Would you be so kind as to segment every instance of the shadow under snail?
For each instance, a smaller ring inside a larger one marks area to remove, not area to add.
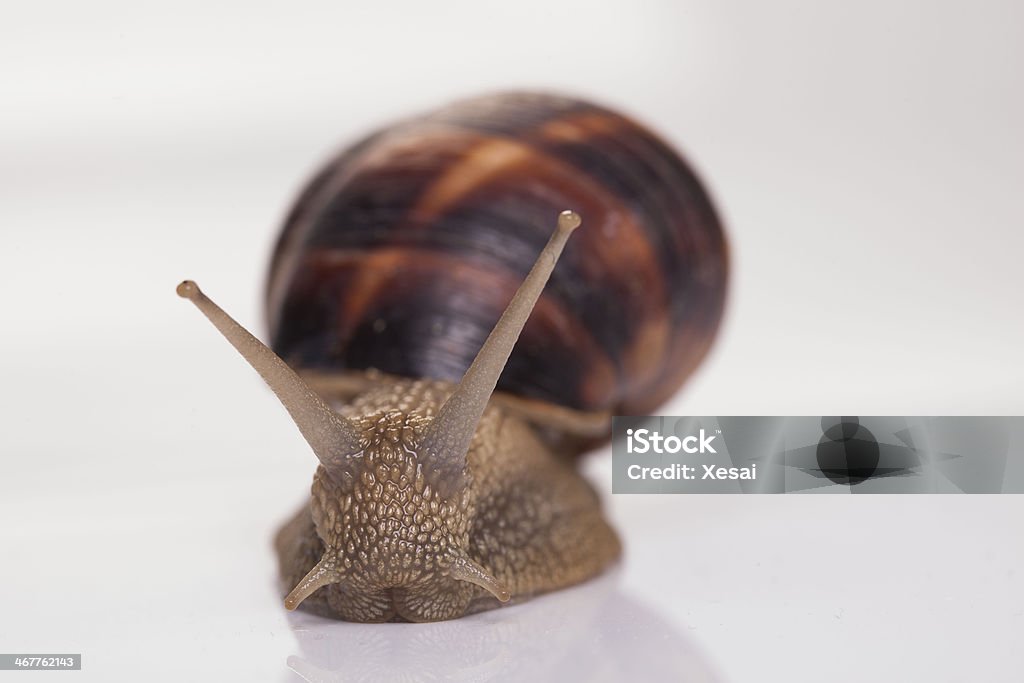
[[[678,154],[651,132],[625,117],[581,100],[515,92],[466,100],[381,130],[341,153],[310,182],[287,219],[272,260],[267,295],[271,347],[264,346],[187,280],[176,290],[201,310],[276,393],[319,460],[308,501],[274,538],[288,607],[353,621],[430,621],[454,618],[581,582],[600,573],[620,555],[620,541],[602,516],[598,496],[574,467],[575,456],[609,436],[611,414],[644,414],[672,395],[705,355],[720,323],[726,290],[727,249],[720,222],[699,180]]]

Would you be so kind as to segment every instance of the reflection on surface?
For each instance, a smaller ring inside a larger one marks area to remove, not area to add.
[[[618,571],[584,585],[544,596],[517,606],[491,611],[456,620],[429,624],[360,624],[334,621],[302,613],[289,615],[301,653],[288,657],[288,681],[416,681],[585,680],[589,681],[668,680],[701,683],[719,680],[691,642],[658,614],[618,591]]]

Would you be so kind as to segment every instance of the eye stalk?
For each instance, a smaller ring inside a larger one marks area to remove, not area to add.
[[[186,279],[177,286],[176,291],[178,295],[191,301],[212,323],[261,376],[286,408],[305,439],[330,475],[339,481],[346,472],[352,474],[348,459],[361,451],[361,436],[356,426],[333,410],[278,356],[226,313],[203,293],[195,282]]]
[[[423,441],[423,447],[435,475],[433,479],[447,496],[462,486],[466,458],[474,433],[512,350],[545,286],[570,235],[581,223],[580,215],[567,209],[558,215],[557,228],[453,393],[439,410],[438,415],[427,428]]]

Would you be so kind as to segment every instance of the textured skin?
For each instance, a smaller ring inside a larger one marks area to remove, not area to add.
[[[463,101],[375,132],[328,163],[303,192],[287,220],[272,260],[267,303],[272,348],[294,368],[336,372],[374,368],[391,375],[459,381],[548,238],[557,213],[569,207],[583,216],[583,226],[568,243],[498,383],[499,391],[583,411],[644,415],[676,391],[706,353],[719,325],[726,293],[727,247],[717,215],[699,179],[680,155],[656,135],[627,117],[585,101],[546,95],[513,92]]]
[[[337,554],[346,577],[340,582],[319,589],[302,603],[302,609],[352,621],[434,621],[500,606],[498,600],[479,586],[448,577],[448,567],[462,552],[507,586],[515,601],[582,581],[599,573],[621,553],[619,541],[602,516],[596,494],[566,459],[553,455],[524,422],[491,404],[483,415],[467,457],[465,487],[444,496],[445,482],[436,481],[431,462],[423,462],[417,453],[421,433],[453,387],[448,382],[382,379],[376,387],[341,409],[342,414],[358,421],[364,433],[364,454],[356,466],[356,477],[335,483],[321,466],[316,472],[310,503],[280,530],[275,541],[285,590],[299,583],[327,551]]]

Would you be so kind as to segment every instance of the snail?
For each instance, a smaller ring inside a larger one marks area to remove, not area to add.
[[[382,129],[341,153],[313,178],[287,217],[272,258],[266,295],[271,344],[263,345],[187,280],[176,291],[198,307],[273,389],[319,460],[308,502],[274,537],[287,609],[303,608],[330,617],[364,622],[445,620],[519,601],[595,577],[621,556],[621,541],[602,515],[598,495],[574,468],[575,456],[609,436],[611,414],[644,414],[673,394],[706,354],[718,328],[726,292],[727,248],[720,221],[698,178],[678,154],[646,128],[619,114],[583,101],[545,94],[511,93],[469,99]]]

